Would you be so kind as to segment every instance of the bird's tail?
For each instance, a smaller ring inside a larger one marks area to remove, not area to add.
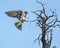
[[[15,25],[18,29],[22,30],[22,22],[20,21],[21,22],[16,22]]]

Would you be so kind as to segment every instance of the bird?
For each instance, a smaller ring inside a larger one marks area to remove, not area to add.
[[[16,22],[15,25],[18,29],[22,30],[22,25],[25,20],[26,22],[26,17],[28,13],[27,11],[17,10],[10,10],[12,11],[8,11],[4,13],[6,14],[10,17],[16,18],[20,21],[18,22]]]

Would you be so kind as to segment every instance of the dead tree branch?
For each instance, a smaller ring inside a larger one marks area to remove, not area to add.
[[[41,39],[40,38],[42,34],[39,34],[38,39],[37,37],[34,41],[34,44],[37,40],[39,45],[40,45],[40,41]]]

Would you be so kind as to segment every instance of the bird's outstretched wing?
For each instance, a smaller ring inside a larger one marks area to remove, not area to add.
[[[18,13],[22,12],[20,11],[22,10],[11,10],[13,11],[8,11],[4,13],[11,17],[15,17],[16,18]]]

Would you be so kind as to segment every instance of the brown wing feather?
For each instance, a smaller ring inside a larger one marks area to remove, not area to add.
[[[15,11],[17,10],[12,10],[14,11],[8,11],[4,13],[11,17],[18,17],[15,15],[19,14],[17,13],[18,11],[21,12],[21,10]]]

